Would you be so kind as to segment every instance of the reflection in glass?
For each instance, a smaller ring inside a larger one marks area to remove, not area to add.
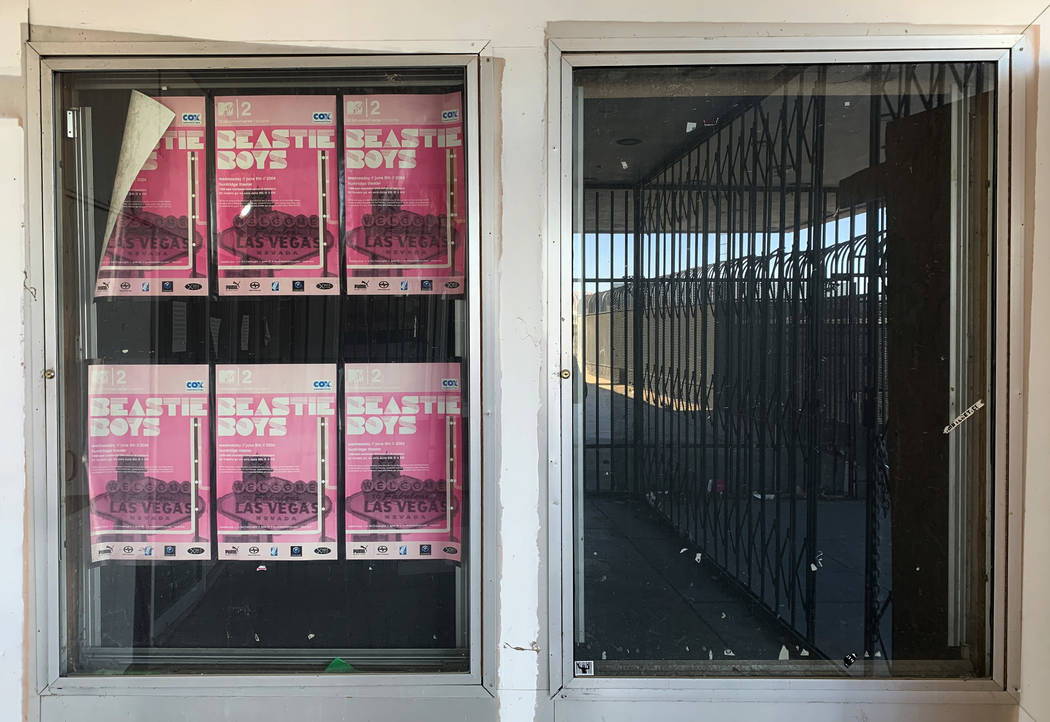
[[[989,674],[992,331],[991,327],[995,66],[981,63],[586,69],[576,71],[577,113],[572,304],[574,308],[575,659],[592,663],[596,675],[984,676]],[[953,428],[947,425],[970,408],[974,412]]]

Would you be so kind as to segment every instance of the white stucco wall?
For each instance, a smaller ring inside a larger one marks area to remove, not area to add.
[[[780,0],[738,0],[732,3],[697,3],[693,0],[655,0],[642,4],[620,0],[537,0],[496,5],[482,0],[461,0],[455,3],[312,0],[284,3],[251,0],[143,2],[139,0],[29,0],[0,0],[0,92],[18,85],[20,25],[28,16],[44,36],[50,26],[81,32],[135,33],[230,41],[346,41],[484,40],[503,69],[501,81],[502,183],[499,254],[483,261],[497,274],[499,293],[485,308],[496,317],[500,396],[495,400],[499,449],[487,483],[498,493],[498,636],[484,650],[496,654],[501,720],[533,721],[538,701],[546,698],[546,635],[543,616],[546,600],[541,589],[546,455],[544,365],[546,340],[544,235],[546,74],[545,27],[552,21],[708,22],[1028,25],[1042,9],[1045,0],[1014,0],[992,4],[984,0],[872,0],[863,4],[826,0],[785,3]],[[1022,701],[1027,719],[1050,722],[1050,591],[1050,571],[1043,562],[1050,543],[1050,486],[1050,443],[1050,334],[1035,331],[1050,310],[1050,285],[1033,284],[1030,397],[1028,427],[1027,486]],[[24,476],[22,465],[21,383],[0,389],[5,422],[0,437],[0,722],[21,721],[23,588],[22,535]],[[0,269],[0,370],[7,379],[21,378],[22,237],[24,140],[18,106],[0,98],[0,244],[5,262]],[[1050,248],[1038,240],[1050,232],[1050,203],[1037,207],[1033,276],[1050,273]],[[1040,53],[1043,72],[1039,140],[1050,139],[1050,49]],[[1050,198],[1050,141],[1037,146],[1036,191]]]
[[[0,408],[5,409],[0,419],[0,547],[6,551],[0,555],[0,636],[0,719],[20,719],[9,715],[18,711],[22,696],[23,628],[23,560],[18,552],[23,548],[23,522],[25,479],[23,443],[21,325],[22,251],[24,178],[23,131],[18,119],[0,117],[0,246],[11,261],[0,266],[0,282],[11,301],[0,304],[0,374],[7,381],[0,390]],[[9,699],[11,712],[5,711]]]
[[[30,0],[30,15],[32,24],[232,40],[429,39],[474,38],[490,39],[497,48],[528,47],[539,51],[546,23],[558,21],[825,23],[892,23],[974,25],[1027,25],[1045,7],[1041,0],[1016,0],[990,4],[981,0],[938,0],[921,4],[904,0],[879,0],[864,4],[819,0],[787,4],[776,0],[746,0],[734,3],[698,3],[687,0],[656,0],[643,6],[624,0],[538,0],[526,3],[494,3],[483,0],[466,0],[438,5],[420,0],[405,0],[395,5],[369,0],[350,4],[336,0],[310,0],[293,5],[239,0],[205,5],[187,1],[151,5],[147,13],[136,0],[76,3],[69,0]]]
[[[3,0],[0,4],[0,253],[11,260],[0,267],[0,375],[5,381],[0,388],[0,508],[0,570],[0,721],[11,722],[21,719],[24,691],[24,595],[23,524],[25,484],[24,452],[22,318],[25,174],[25,138],[21,119],[24,94],[21,72],[22,27],[26,20],[27,4],[21,0]]]
[[[1050,546],[1050,443],[1050,339],[1045,332],[1045,320],[1050,309],[1050,286],[1045,280],[1050,272],[1050,42],[1050,12],[1045,12],[1027,33],[1038,59],[1037,106],[1029,110],[1029,118],[1036,126],[1029,157],[1034,167],[1029,171],[1035,186],[1028,189],[1032,213],[1031,322],[1027,385],[1028,395],[1022,605],[1021,722],[1050,720],[1050,604],[1050,569],[1045,555]]]

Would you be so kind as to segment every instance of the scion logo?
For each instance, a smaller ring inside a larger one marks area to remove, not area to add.
[[[452,546],[443,546],[443,552],[447,554],[458,554],[458,549]]]
[[[250,281],[249,287],[253,290],[257,290],[262,287],[261,286],[260,282],[256,281],[252,281],[251,283]]]
[[[257,546],[253,546],[249,547],[248,552],[251,555],[258,555],[260,552],[260,548]]]
[[[314,548],[314,552],[319,555],[327,555],[331,553],[331,548],[322,546]]]
[[[313,122],[318,123],[330,123],[332,120],[332,114],[329,112],[314,112],[312,115]]]
[[[126,554],[131,554],[135,551],[134,550],[133,546],[129,545],[125,545],[122,549],[123,553]]]
[[[202,118],[200,113],[181,113],[181,119],[183,124],[192,125],[202,125]]]
[[[389,547],[386,545],[381,545],[377,546],[376,550],[378,554],[387,554],[389,551]]]
[[[125,281],[120,283],[120,288],[123,290],[128,290],[131,288],[131,284],[129,282]]]
[[[327,380],[315,380],[313,383],[313,389],[331,389],[332,387],[331,382]]]
[[[203,547],[195,546],[190,548],[186,550],[189,554],[198,555],[203,554],[205,550]]]
[[[459,287],[460,283],[456,281],[448,281],[444,284],[446,288],[451,289],[455,289]]]
[[[389,288],[390,284],[389,282],[384,280],[378,283],[378,287],[381,289],[385,289]]]
[[[194,291],[202,289],[202,284],[194,282],[186,283],[184,287],[186,290],[190,290]]]
[[[316,288],[323,290],[329,290],[333,288],[333,284],[329,282],[320,282],[316,284]]]

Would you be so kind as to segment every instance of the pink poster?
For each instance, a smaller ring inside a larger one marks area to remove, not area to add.
[[[154,148],[145,158],[126,195],[100,259],[95,292],[96,297],[120,296],[207,295],[208,286],[205,127],[205,99],[201,97],[155,97],[155,101],[174,113],[174,117]],[[135,129],[130,123],[125,135]]]
[[[208,372],[207,365],[94,365],[89,367],[88,409],[88,472],[92,561],[119,559],[210,559],[209,487]]]
[[[458,294],[463,292],[466,251],[466,195],[461,92],[440,95],[394,94],[345,97],[344,116],[347,250],[347,292],[351,294]]]
[[[304,95],[263,95],[216,97],[216,185],[219,293],[225,295],[310,295],[339,293],[338,203],[336,100],[334,96]]]
[[[346,537],[348,558],[431,558],[460,559],[462,538],[463,463],[462,458],[461,365],[446,363],[408,363],[404,364],[349,364],[345,365],[346,416]]]
[[[332,364],[268,364],[264,365],[220,365],[216,367],[216,395],[217,527],[220,559],[278,560],[329,559],[337,558],[336,478],[336,366]]]

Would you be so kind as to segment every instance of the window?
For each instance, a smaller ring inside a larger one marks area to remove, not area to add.
[[[571,654],[574,676],[656,676],[991,677],[996,650],[992,561],[995,433],[996,315],[995,200],[998,70],[995,62],[930,62],[585,67],[592,57],[571,70],[573,139],[571,290],[572,387]]]
[[[58,238],[57,285],[60,302],[61,495],[62,675],[325,672],[477,673],[477,498],[476,338],[472,198],[469,65],[446,60],[442,65],[264,70],[245,68],[59,72],[55,82]]]

